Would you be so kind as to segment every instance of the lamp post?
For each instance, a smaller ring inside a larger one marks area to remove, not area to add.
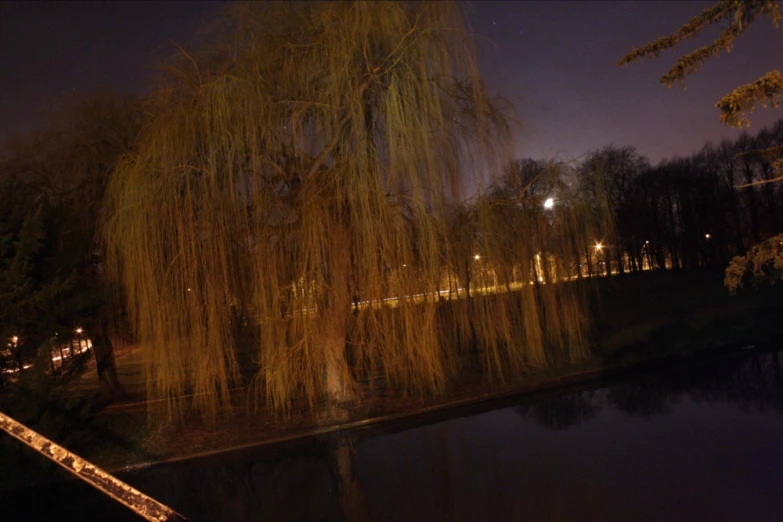
[[[600,272],[601,264],[601,259],[600,254],[603,250],[603,246],[601,242],[597,242],[595,246],[596,254],[596,260],[598,264],[599,268],[599,272]],[[605,261],[604,260],[604,265],[606,265]],[[607,270],[608,272],[608,266],[607,268],[606,266]],[[605,260],[605,256],[604,254],[604,258]]]
[[[711,235],[710,233],[704,233],[705,243],[705,249],[704,247],[705,255],[704,264],[709,265],[712,260],[712,245],[710,241]]]
[[[550,228],[554,223],[554,216],[552,211],[555,204],[555,199],[549,196],[543,203],[543,207],[545,211],[543,226],[541,230],[541,252],[540,257],[537,253],[538,274],[537,272],[537,282],[550,282],[550,275],[548,250],[550,233]]]
[[[75,332],[78,337],[77,336],[78,349],[78,353],[82,353],[83,349],[82,342],[82,337],[83,329],[80,327],[75,330]]]
[[[13,352],[13,356],[16,357],[18,364],[18,370],[20,373],[24,370],[23,366],[22,358],[18,351],[19,350],[18,345],[20,339],[17,335],[11,336],[11,347]]]

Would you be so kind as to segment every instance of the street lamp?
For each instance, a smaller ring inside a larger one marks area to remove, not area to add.
[[[597,242],[595,246],[596,254],[596,260],[598,264],[599,269],[600,271],[601,266],[606,264],[605,260],[606,256],[604,254],[604,260],[602,263],[599,253],[602,253],[603,246],[601,242]],[[608,272],[608,268],[607,266],[607,270]]]
[[[474,255],[474,259],[477,260],[481,259],[480,258],[480,256],[481,255],[478,254]]]
[[[705,239],[710,239],[710,237],[711,237],[709,233],[708,233],[706,234],[705,235]]]
[[[546,199],[543,205],[545,209],[549,209],[553,208],[554,204],[554,199],[550,197],[551,198]]]
[[[77,341],[78,348],[77,353],[82,353],[83,351],[83,342],[82,337],[83,329],[79,326],[75,331],[76,335],[78,336]],[[73,348],[73,343],[70,343],[71,347],[71,351]]]

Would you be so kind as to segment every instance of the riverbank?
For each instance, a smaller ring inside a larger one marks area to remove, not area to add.
[[[726,346],[753,344],[783,334],[783,323],[780,319],[783,308],[783,287],[767,285],[745,289],[731,296],[723,285],[724,272],[720,270],[691,270],[635,274],[600,281],[592,304],[593,330],[593,353],[605,364],[610,365],[646,360],[673,354],[684,354]]]
[[[218,458],[228,452],[254,447],[263,452],[279,450],[281,446],[307,443],[339,430],[368,430],[393,423],[407,425],[430,422],[450,415],[465,414],[486,408],[486,402],[506,398],[510,400],[522,394],[556,390],[582,385],[634,371],[646,371],[671,364],[688,364],[703,358],[736,352],[752,344],[763,346],[783,343],[783,324],[778,319],[783,301],[783,288],[749,289],[737,296],[729,296],[722,284],[722,271],[691,272],[644,273],[596,281],[596,292],[590,308],[595,322],[592,336],[593,356],[582,364],[526,374],[504,385],[490,385],[476,375],[465,375],[451,385],[445,394],[436,398],[398,397],[379,383],[368,383],[362,401],[353,405],[339,421],[326,414],[320,416],[298,415],[280,419],[263,410],[252,412],[237,407],[232,418],[211,427],[191,423],[177,427],[147,424],[144,403],[117,405],[108,408],[85,427],[85,440],[75,439],[73,450],[106,469],[118,472],[147,467],[162,462],[172,463],[199,458]],[[127,376],[138,370],[139,358],[127,355],[119,359],[120,373]]]

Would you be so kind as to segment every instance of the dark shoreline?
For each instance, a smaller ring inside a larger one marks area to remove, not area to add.
[[[530,384],[514,386],[493,392],[434,404],[414,411],[403,411],[335,424],[304,432],[297,432],[270,439],[257,441],[188,455],[141,463],[113,469],[112,473],[122,474],[179,464],[196,465],[217,458],[245,457],[247,452],[260,449],[263,456],[280,449],[289,449],[293,446],[300,447],[341,432],[360,439],[382,433],[394,433],[453,418],[474,415],[510,406],[523,399],[542,395],[557,394],[602,387],[645,375],[653,375],[657,372],[706,365],[729,359],[740,359],[751,353],[774,352],[783,349],[783,335],[765,339],[752,344],[736,343],[713,349],[700,350],[687,354],[676,354],[630,364],[610,366],[572,373]]]

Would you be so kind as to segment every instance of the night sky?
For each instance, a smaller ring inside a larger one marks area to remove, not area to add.
[[[768,18],[759,19],[735,45],[733,53],[716,58],[687,82],[688,90],[661,87],[659,78],[681,53],[706,43],[717,34],[717,27],[676,52],[668,52],[656,61],[620,68],[614,64],[631,49],[672,31],[713,2],[484,2],[473,4],[475,27],[479,35],[481,67],[490,88],[515,103],[521,128],[516,139],[518,157],[571,159],[608,144],[633,145],[655,162],[665,157],[690,154],[708,140],[716,141],[739,133],[718,123],[714,102],[734,87],[752,80],[783,63],[783,30],[775,30]],[[91,92],[105,88],[128,94],[145,92],[153,74],[152,63],[177,51],[172,42],[188,45],[203,17],[208,17],[220,4],[205,2],[0,2],[0,143],[42,127],[60,108]],[[752,119],[754,130],[783,116],[782,109],[757,110]]]

